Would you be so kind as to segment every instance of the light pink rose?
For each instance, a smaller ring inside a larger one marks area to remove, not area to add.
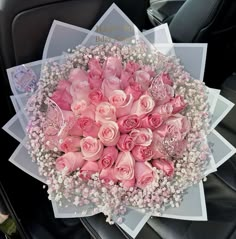
[[[171,99],[169,103],[170,104],[172,105],[173,109],[173,114],[175,114],[181,111],[185,108],[187,104],[184,102],[184,98],[181,96],[176,96],[176,97]]]
[[[80,117],[87,117],[93,120],[95,120],[95,113],[96,109],[95,105],[91,104],[89,105],[85,108],[86,109],[80,112]]]
[[[158,114],[154,113],[155,114],[151,113],[146,116],[141,120],[141,124],[143,128],[151,128],[149,129],[154,130],[158,128],[163,122],[163,121],[162,117]]]
[[[172,161],[162,158],[160,159],[156,159],[151,162],[153,167],[155,167],[160,170],[161,170],[168,176],[172,176],[174,173],[174,163]]]
[[[149,87],[151,83],[151,78],[149,74],[145,71],[141,70],[137,71],[136,71],[134,75],[135,77],[135,81],[139,84],[141,85],[143,91],[146,91]]]
[[[163,145],[164,138],[166,134],[166,128],[165,128],[162,126],[157,129],[159,130],[155,130],[153,133],[153,140],[151,146],[152,149],[154,153],[153,158],[154,159],[165,157],[167,154],[167,153]]]
[[[159,76],[163,83],[170,86],[173,86],[173,82],[168,73],[161,73]]]
[[[96,58],[93,58],[89,60],[88,64],[89,72],[91,72],[95,75],[102,75],[103,71],[103,70],[99,62]]]
[[[119,139],[120,135],[119,128],[116,122],[112,121],[108,121],[104,123],[103,123],[98,133],[98,136],[102,143],[106,146],[115,146],[117,143]]]
[[[116,57],[108,57],[104,65],[104,75],[106,78],[112,76],[118,77],[119,78],[121,74],[122,69],[122,65],[121,60]]]
[[[71,70],[68,78],[69,82],[73,83],[73,82],[77,81],[76,82],[86,81],[88,80],[87,75],[87,74],[84,70],[77,68],[75,68]]]
[[[78,137],[68,136],[64,138],[60,144],[60,150],[66,153],[71,152],[75,152],[79,150],[80,146],[80,138]]]
[[[133,177],[133,178],[129,180],[125,180],[121,181],[123,188],[124,188],[128,189],[132,187],[132,189],[135,185],[135,177]]]
[[[85,161],[84,162],[83,155],[79,152],[69,152],[63,155],[58,158],[57,157],[56,164],[56,169],[59,171],[63,171],[68,174],[82,167]]]
[[[138,100],[143,93],[143,91],[141,85],[135,82],[134,82],[125,89],[125,92],[127,95],[130,94],[133,96],[134,100]]]
[[[144,162],[148,161],[152,159],[154,154],[153,150],[151,146],[144,146],[138,145],[134,147],[132,151],[132,154],[135,160],[139,162]]]
[[[134,83],[134,79],[132,74],[126,71],[122,71],[121,73],[120,82],[120,87],[122,90],[126,89],[129,85]]]
[[[69,90],[71,83],[65,80],[60,80],[55,91],[53,93],[51,97],[52,100],[63,110],[70,110],[72,102],[72,97]]]
[[[90,95],[88,96],[91,103],[95,105],[97,105],[103,101],[105,100],[102,92],[100,91],[102,90],[94,90],[88,94]]]
[[[71,106],[71,109],[76,116],[82,115],[80,114],[84,111],[85,111],[88,106],[88,104],[86,100],[80,99],[82,100],[74,101],[73,102]]]
[[[80,177],[85,180],[89,180],[93,174],[98,173],[99,173],[100,170],[99,169],[98,163],[93,161],[85,161],[84,165],[83,166],[80,171]]]
[[[120,90],[116,90],[110,95],[109,100],[110,104],[112,104],[116,109],[116,114],[117,118],[124,116],[129,114],[132,106],[133,100],[133,98],[131,94],[127,95],[126,94],[124,91]]]
[[[123,133],[128,133],[134,129],[139,127],[140,125],[140,120],[138,116],[136,115],[128,115],[126,116],[120,117],[117,122],[117,123],[119,127],[120,132]]]
[[[111,77],[106,77],[103,81],[101,86],[101,90],[102,90],[104,96],[108,98],[109,98],[113,91],[115,90],[119,90],[121,87],[120,88],[120,83],[121,83],[119,78],[115,76],[109,76]]]
[[[133,138],[135,145],[148,146],[152,143],[153,135],[152,130],[148,128],[137,128],[139,129],[134,129],[130,132],[130,136]]]
[[[143,116],[149,113],[154,109],[155,105],[155,103],[151,96],[147,95],[142,95],[138,100],[134,102],[132,107],[131,110],[131,114],[135,114],[139,116]]]
[[[90,161],[94,161],[98,160],[101,156],[103,152],[103,145],[100,140],[97,139],[90,136],[87,137],[82,139],[81,140],[80,145],[82,154],[83,154],[85,160]]]
[[[116,147],[112,146],[110,147],[108,147],[104,148],[103,154],[102,155],[98,162],[99,164],[100,169],[103,169],[110,168],[114,163],[117,158],[118,154],[118,151]]]
[[[107,169],[102,169],[99,176],[100,180],[103,180],[104,183],[108,185],[112,182],[115,183],[118,181],[114,176],[114,168],[105,168]]]
[[[97,105],[95,113],[95,118],[96,122],[103,123],[107,121],[116,121],[116,108],[114,106],[107,102],[103,102],[98,105]]]
[[[153,182],[154,178],[154,175],[153,170],[150,164],[149,163],[137,162],[135,164],[135,170],[136,186],[142,189],[143,189],[149,185],[149,184]]]
[[[132,137],[127,134],[122,134],[124,135],[121,135],[117,144],[118,149],[121,151],[131,151],[135,145]]]
[[[131,61],[127,62],[126,65],[125,70],[130,73],[132,74],[140,69],[140,65],[138,63]]]
[[[114,175],[117,179],[122,181],[125,180],[129,180],[133,179],[134,175],[134,168],[135,162],[130,152],[120,152],[116,161],[114,168]]]

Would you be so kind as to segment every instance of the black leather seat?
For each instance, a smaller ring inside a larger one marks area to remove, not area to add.
[[[145,28],[146,15],[146,11],[148,4],[148,0],[142,0],[137,3],[136,0],[130,0],[128,5],[126,0],[30,0],[0,0],[0,103],[0,121],[1,127],[13,116],[14,112],[9,96],[11,93],[5,69],[17,65],[41,59],[42,52],[49,29],[54,19],[89,29],[91,29],[98,20],[114,1],[121,8],[140,29]],[[23,238],[31,238],[48,239],[53,238],[58,239],[63,238],[90,238],[89,234],[81,224],[79,219],[54,219],[52,208],[50,202],[47,198],[46,190],[43,190],[42,184],[24,173],[8,162],[8,159],[18,144],[9,136],[0,129],[1,147],[0,180],[3,186],[2,190],[7,200],[12,213],[16,219]]]

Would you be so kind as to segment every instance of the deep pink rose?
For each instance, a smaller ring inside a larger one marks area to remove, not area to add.
[[[98,163],[93,161],[85,161],[84,165],[83,166],[80,171],[80,177],[85,180],[89,180],[93,174],[98,173],[99,173],[100,170],[99,169]]]
[[[133,138],[135,145],[148,146],[152,143],[153,135],[152,130],[148,128],[137,128],[139,129],[134,129],[130,132],[130,136]]]
[[[95,58],[93,58],[89,60],[88,64],[89,72],[93,73],[95,75],[102,75],[103,71],[99,61]]]
[[[135,81],[139,84],[141,85],[143,91],[146,91],[149,87],[151,83],[151,78],[149,74],[145,71],[141,70],[137,71],[136,71],[134,75],[135,77]]]
[[[100,140],[97,139],[90,136],[87,137],[82,139],[81,140],[80,144],[81,148],[81,151],[83,155],[85,160],[90,161],[94,161],[98,160],[101,156],[103,152],[103,145]]]
[[[144,146],[138,145],[134,147],[132,151],[132,154],[135,160],[140,162],[144,162],[148,161],[152,159],[154,154],[153,150],[151,146]]]
[[[98,105],[97,105],[95,113],[95,118],[96,122],[103,123],[107,121],[116,121],[116,108],[114,106],[107,102],[103,102]]]
[[[93,91],[89,93],[89,99],[92,104],[97,105],[103,101],[104,99],[103,92],[102,94],[101,90],[93,90]]]
[[[120,88],[120,79],[118,77],[114,76],[109,76],[111,77],[107,77],[103,80],[101,88],[102,91],[104,96],[108,98],[109,98],[113,91],[115,90],[119,90]]]
[[[157,169],[161,170],[168,176],[172,176],[174,173],[174,163],[172,161],[162,158],[158,159],[152,160],[152,166],[157,168]]]
[[[98,133],[98,136],[102,143],[106,146],[115,146],[117,143],[119,139],[120,135],[119,128],[116,122],[112,121],[108,121],[104,123],[103,123]]]
[[[122,134],[124,135],[121,135],[117,144],[118,149],[121,151],[131,151],[135,145],[132,137],[127,134]]]
[[[140,125],[140,120],[138,116],[136,115],[128,115],[126,116],[120,117],[117,122],[117,123],[119,127],[120,132],[123,133],[128,133],[134,129],[139,127]]]
[[[76,116],[82,115],[81,114],[82,112],[86,110],[88,106],[88,102],[86,100],[80,99],[82,100],[74,101],[73,102],[71,106],[71,109]]]
[[[79,82],[87,81],[88,77],[87,79],[87,74],[84,70],[77,68],[75,68],[71,70],[68,78],[69,82],[73,83],[74,81]]]
[[[122,71],[121,73],[120,82],[120,87],[122,90],[126,89],[129,85],[134,83],[134,79],[132,74],[126,71]]]
[[[59,157],[56,161],[56,169],[59,171],[63,171],[68,174],[76,170],[77,169],[82,167],[84,163],[85,162],[81,153],[79,152],[69,152]]]
[[[108,57],[104,65],[104,74],[105,78],[112,76],[118,77],[119,78],[121,74],[122,69],[122,65],[121,60],[116,57]]]
[[[105,168],[107,169],[102,169],[99,176],[100,180],[103,180],[104,183],[108,185],[112,182],[115,183],[118,181],[114,176],[114,168]]]
[[[99,164],[100,169],[103,169],[111,167],[114,163],[117,158],[118,154],[118,151],[116,147],[112,146],[104,148],[103,153],[101,157],[98,162]]]
[[[127,95],[130,94],[133,96],[134,100],[138,100],[143,93],[143,91],[141,85],[135,82],[136,83],[133,83],[126,88],[125,91],[125,92]]]
[[[64,138],[60,144],[60,150],[66,153],[71,152],[75,152],[79,150],[80,146],[80,138],[78,137],[68,136]]]
[[[130,73],[132,74],[140,69],[140,65],[138,63],[131,61],[127,62],[126,65],[125,70]]]
[[[168,73],[161,73],[159,76],[163,83],[170,86],[173,86],[173,82]]]
[[[142,95],[138,100],[134,102],[131,110],[131,114],[135,114],[139,116],[143,116],[149,113],[154,109],[155,105],[155,103],[151,96],[147,95]]]
[[[51,97],[52,100],[63,110],[70,110],[72,102],[72,97],[69,90],[71,83],[65,80],[60,80],[56,89],[53,93]]]
[[[135,162],[130,152],[120,152],[116,161],[114,168],[114,175],[117,179],[122,181],[125,180],[131,180],[134,176],[134,168]]]
[[[133,177],[133,178],[129,180],[125,180],[121,181],[123,188],[124,188],[128,189],[132,187],[132,189],[135,185],[135,177]]]
[[[184,98],[181,96],[176,96],[176,97],[171,99],[169,103],[170,104],[172,105],[173,109],[173,114],[175,114],[181,111],[185,108],[187,104],[184,102]]]
[[[133,103],[133,98],[131,94],[127,95],[126,94],[124,91],[120,90],[116,90],[110,95],[109,100],[110,104],[112,104],[116,109],[116,114],[117,118],[124,116],[129,114]]]
[[[153,182],[154,178],[153,170],[150,164],[149,163],[137,162],[135,164],[135,170],[136,186],[142,189],[143,189],[151,183]]]
[[[149,128],[153,130],[157,129],[163,122],[163,121],[162,117],[158,114],[154,113],[154,114],[151,113],[146,116],[141,120],[141,124],[143,128]]]

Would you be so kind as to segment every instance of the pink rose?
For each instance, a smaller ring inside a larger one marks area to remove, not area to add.
[[[101,157],[98,162],[101,169],[110,168],[114,163],[117,158],[118,154],[118,149],[117,151],[116,147],[112,146],[111,147],[107,147],[105,148]]]
[[[87,73],[85,71],[78,68],[75,68],[71,70],[68,78],[69,82],[73,83],[73,82],[77,81],[75,82],[87,81]]]
[[[121,60],[116,57],[108,57],[104,65],[104,74],[105,78],[112,76],[118,77],[119,78],[121,74],[122,69],[122,65]]]
[[[80,146],[80,138],[71,136],[68,136],[64,138],[61,143],[59,149],[60,147],[60,150],[66,153],[71,152],[75,152],[79,150]]]
[[[154,178],[153,169],[152,169],[150,164],[149,163],[137,162],[136,162],[135,166],[135,170],[136,186],[142,189],[143,189],[149,185],[149,184],[153,182]]]
[[[138,145],[134,147],[132,151],[132,154],[135,160],[141,162],[145,162],[151,160],[153,157],[154,153],[151,146],[144,146]]]
[[[154,159],[165,157],[167,154],[167,153],[164,146],[163,145],[164,138],[166,133],[164,128],[161,125],[161,127],[154,131],[153,134],[153,140],[151,146],[151,147],[154,153],[153,158]]]
[[[63,155],[58,158],[57,157],[56,164],[56,169],[59,171],[63,171],[68,174],[82,167],[84,163],[85,162],[81,153],[79,152],[69,152]]]
[[[168,117],[172,114],[173,110],[173,105],[169,103],[166,103],[166,104],[155,107],[152,113],[153,114],[158,114],[162,116],[163,118],[167,118]]]
[[[154,109],[155,105],[155,103],[151,96],[147,95],[142,95],[138,100],[134,102],[132,107],[131,110],[131,114],[135,114],[139,116],[141,116],[145,115],[149,113]]]
[[[89,180],[93,174],[98,173],[99,173],[99,167],[97,162],[91,161],[85,161],[84,165],[83,166],[80,171],[80,177],[85,180]]]
[[[149,74],[145,71],[141,70],[137,71],[136,71],[134,75],[135,77],[135,81],[139,84],[141,85],[143,91],[146,91],[149,87],[151,83],[151,78]]]
[[[129,85],[134,83],[134,79],[132,74],[126,71],[122,71],[121,73],[120,82],[120,87],[122,90],[126,89]]]
[[[167,176],[172,176],[174,173],[174,163],[172,161],[162,158],[160,159],[158,159],[152,160],[152,166],[158,169],[163,171]]]
[[[76,116],[80,115],[83,111],[85,111],[88,106],[88,104],[86,100],[80,99],[82,100],[74,101],[73,102],[71,106],[71,109]]]
[[[90,136],[87,137],[82,139],[81,140],[80,144],[81,148],[81,151],[83,155],[85,160],[91,161],[95,161],[99,159],[101,156],[103,152],[103,145],[100,140],[97,139]]]
[[[143,91],[141,85],[135,82],[136,83],[133,83],[126,88],[125,91],[125,92],[127,95],[130,94],[133,96],[134,100],[138,100],[143,93]]]
[[[172,86],[173,86],[173,82],[168,73],[161,73],[159,76],[162,82],[167,85]]]
[[[139,127],[140,125],[140,121],[138,116],[136,115],[129,115],[121,117],[120,117],[117,122],[118,125],[121,133],[128,133],[134,129]]]
[[[169,103],[170,104],[172,105],[173,109],[173,114],[175,114],[181,111],[185,108],[187,104],[184,102],[184,98],[181,96],[176,96],[176,97],[171,99]]]
[[[72,102],[72,97],[69,90],[71,85],[68,81],[64,80],[60,80],[55,91],[53,93],[51,97],[52,100],[63,110],[70,110]]]
[[[119,90],[120,88],[120,79],[118,77],[114,76],[109,76],[111,77],[106,77],[103,81],[101,86],[101,90],[102,90],[104,96],[108,98],[109,98],[113,91],[115,90]]]
[[[91,103],[95,105],[97,105],[103,101],[104,99],[104,97],[101,91],[102,90],[92,90],[94,91],[90,92],[88,96]]]
[[[149,77],[154,77],[156,74],[154,70],[153,70],[151,66],[147,65],[143,65],[141,69],[146,72],[151,76]]]
[[[119,139],[120,135],[119,128],[116,122],[112,121],[108,121],[104,123],[103,123],[98,133],[98,136],[102,143],[106,146],[115,146],[117,143]]]
[[[153,135],[152,130],[148,128],[137,128],[139,129],[134,129],[130,132],[130,136],[133,138],[135,145],[148,146],[152,143]]]
[[[86,109],[80,112],[80,117],[87,117],[93,120],[95,120],[95,113],[96,107],[92,104],[89,105],[85,108]]]
[[[114,175],[117,179],[122,181],[125,180],[131,180],[134,176],[134,168],[135,162],[130,152],[120,152],[116,161],[114,168]]]
[[[157,129],[163,122],[162,117],[158,114],[154,113],[153,115],[152,113],[146,116],[141,120],[141,124],[143,128],[149,128],[153,130]]]
[[[121,135],[117,144],[118,149],[121,151],[131,151],[135,145],[132,137],[127,134],[122,134],[124,135]]]
[[[96,58],[93,58],[89,60],[88,64],[89,72],[91,72],[95,75],[102,75],[103,71],[101,66],[99,62]]]
[[[135,177],[133,177],[133,178],[129,180],[125,180],[121,181],[123,188],[124,188],[128,189],[132,187],[132,189],[135,185]]]
[[[102,85],[103,80],[102,75],[94,75],[93,73],[89,72],[88,77],[88,83],[91,90],[98,89],[100,89]]]
[[[109,102],[114,106],[115,106],[116,110],[116,114],[117,118],[122,117],[120,116],[128,115],[130,112],[132,106],[133,100],[133,99],[132,95],[126,95],[126,93],[124,91],[120,90],[115,90],[111,95],[109,98]]]
[[[96,122],[103,123],[107,121],[116,121],[116,108],[114,106],[107,102],[103,102],[98,105],[97,105],[95,113],[95,118]]]
[[[114,168],[105,168],[107,169],[102,169],[99,176],[100,180],[103,180],[104,183],[108,185],[112,182],[115,183],[118,181],[114,176]]]
[[[127,62],[126,65],[125,70],[130,73],[132,74],[140,69],[140,65],[138,63],[131,61]]]

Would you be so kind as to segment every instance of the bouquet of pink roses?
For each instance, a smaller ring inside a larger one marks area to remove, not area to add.
[[[206,87],[202,81],[196,80],[187,72],[175,56],[165,49],[160,53],[162,47],[154,48],[140,32],[133,25],[135,35],[128,33],[125,42],[119,42],[106,36],[106,44],[93,41],[101,38],[101,32],[90,31],[83,44],[74,47],[69,53],[59,57],[49,58],[49,48],[46,48],[43,62],[32,63],[32,67],[40,67],[40,75],[38,81],[35,72],[25,66],[8,70],[9,77],[15,97],[15,106],[19,108],[17,118],[25,130],[26,140],[21,139],[9,130],[13,120],[4,128],[22,143],[10,160],[33,176],[47,184],[49,196],[53,203],[55,215],[83,217],[103,212],[110,223],[116,222],[121,224],[130,209],[140,210],[149,215],[169,217],[164,210],[169,207],[180,207],[185,193],[190,189],[195,190],[193,185],[200,182],[199,191],[202,209],[203,191],[201,181],[208,173],[212,172],[235,152],[234,147],[227,143],[228,150],[223,158],[217,159],[217,149],[210,150],[208,143],[219,140],[218,134],[212,130],[234,105],[226,100],[219,98],[219,92]],[[223,113],[216,113],[218,99],[227,102]],[[107,12],[114,11],[128,21],[114,4]],[[30,166],[24,148],[26,147],[34,163]],[[46,46],[54,47],[49,38]],[[61,207],[69,213],[58,213]],[[206,220],[204,208],[201,217]],[[73,28],[61,23],[64,28]],[[196,196],[191,202],[197,201]],[[85,31],[76,29],[80,33]],[[56,29],[54,24],[52,32]],[[108,12],[105,17],[109,18]],[[145,36],[151,33],[146,32]],[[130,234],[134,236],[138,233]]]

